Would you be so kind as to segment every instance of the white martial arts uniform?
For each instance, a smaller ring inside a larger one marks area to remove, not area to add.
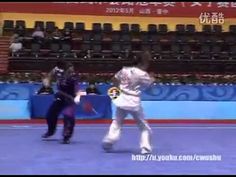
[[[151,85],[154,81],[154,79],[150,77],[148,73],[136,67],[123,67],[120,71],[115,74],[115,78],[120,81],[119,89],[121,90],[121,94],[118,98],[114,100],[114,104],[115,104],[117,108],[116,113],[116,117],[113,121],[106,136],[105,136],[102,143],[114,144],[120,137],[121,129],[123,122],[124,118],[130,113],[136,121],[138,126],[141,131],[140,143],[141,153],[147,153],[152,151],[151,140],[151,129],[147,123],[144,119],[143,108],[142,110],[140,94],[141,96],[141,91]]]

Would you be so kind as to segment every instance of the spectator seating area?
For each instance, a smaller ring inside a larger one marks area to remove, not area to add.
[[[159,84],[175,85],[182,84],[212,84],[216,85],[227,84],[236,84],[236,75],[234,74],[229,75],[227,74],[220,74],[222,75],[214,74],[201,74],[194,73],[190,74],[156,74],[154,75],[155,79],[155,82]],[[45,72],[32,72],[28,73],[22,72],[8,72],[10,73],[2,74],[0,76],[0,83],[41,83],[43,78],[45,78]],[[98,73],[94,74],[88,73],[78,73],[81,82],[86,83],[90,82],[99,83],[110,83],[111,79],[114,75],[114,73],[109,73],[103,72],[105,73]],[[55,79],[53,79],[53,82],[55,82]]]
[[[3,27],[3,36],[11,36],[15,33],[18,34],[23,45],[23,49],[13,54],[12,58],[48,58],[69,58],[75,60],[95,60],[126,60],[134,57],[145,49],[151,51],[153,61],[160,60],[232,60],[236,59],[236,25],[229,26],[228,32],[222,31],[222,25],[202,25],[202,31],[196,31],[195,26],[191,24],[178,24],[175,31],[169,31],[167,24],[148,24],[148,31],[142,31],[139,24],[120,24],[120,30],[113,30],[112,24],[108,23],[101,24],[99,23],[94,23],[91,30],[87,30],[85,27],[86,23],[77,22],[79,23],[65,22],[64,25],[64,29],[57,30],[55,22],[51,22],[35,21],[35,27],[40,28],[44,34],[43,38],[39,40],[32,36],[34,29],[30,29],[26,27],[26,22],[22,20],[15,21],[5,20]]]

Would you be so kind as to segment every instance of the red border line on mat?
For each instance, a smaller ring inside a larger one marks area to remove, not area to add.
[[[221,120],[208,120],[210,119],[200,120],[196,119],[186,120],[181,119],[175,120],[167,119],[169,120],[161,119],[158,120],[154,119],[148,119],[147,121],[151,124],[177,124],[196,124],[200,123],[203,124],[236,124],[236,119],[230,120],[223,119]],[[28,120],[0,120],[0,124],[46,124],[46,120],[44,119],[32,119]],[[76,124],[110,124],[112,120],[113,119],[101,119],[97,120],[76,120]],[[125,120],[124,123],[127,124],[134,124],[137,123],[133,120]],[[59,120],[58,123],[61,124],[63,123],[63,120]]]

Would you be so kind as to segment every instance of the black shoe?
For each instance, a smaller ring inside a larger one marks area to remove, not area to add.
[[[102,147],[106,152],[110,152],[108,151],[112,150],[113,144],[112,143],[104,142],[102,143]]]
[[[70,138],[66,137],[64,137],[62,143],[63,144],[70,144]]]
[[[153,152],[151,150],[144,147],[141,149],[141,154],[145,155],[150,154]]]
[[[42,138],[47,138],[55,134],[51,133],[48,132],[44,134],[43,133]]]

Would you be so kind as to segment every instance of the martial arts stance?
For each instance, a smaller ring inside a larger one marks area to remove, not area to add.
[[[75,118],[76,104],[74,103],[79,103],[79,97],[80,99],[78,84],[78,78],[74,72],[74,68],[72,64],[63,62],[61,62],[57,64],[57,65],[49,74],[49,78],[55,77],[57,81],[58,92],[55,95],[55,99],[48,111],[46,117],[48,128],[47,132],[41,137],[43,138],[47,138],[55,134],[56,130],[58,117],[63,110],[64,120],[63,141],[62,143],[66,144],[70,144],[70,139],[73,133],[74,128],[75,124]]]
[[[137,62],[131,67],[123,67],[120,71],[116,73],[113,79],[114,86],[118,87],[120,91],[120,95],[115,99],[114,98],[114,103],[117,107],[115,120],[113,120],[108,132],[103,140],[103,149],[107,151],[111,149],[113,144],[120,138],[121,130],[124,118],[129,114],[135,119],[139,128],[141,132],[140,143],[141,153],[143,154],[152,153],[151,136],[151,129],[148,124],[144,119],[144,115],[143,110],[141,104],[141,99],[140,97],[141,91],[149,86],[154,82],[154,78],[149,75],[146,71],[149,65],[150,56],[149,52],[145,52],[142,56],[138,58]]]

